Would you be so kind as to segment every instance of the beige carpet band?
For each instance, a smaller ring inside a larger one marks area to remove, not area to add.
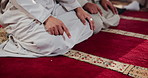
[[[148,40],[146,39],[148,39],[148,35],[141,34],[132,32],[124,31],[125,30],[112,29],[104,29],[106,30],[102,30],[102,32],[106,32],[111,33],[118,34],[126,36],[134,37],[144,39]]]
[[[3,28],[0,28],[0,44],[3,42],[7,40],[7,34]]]
[[[132,77],[139,78],[148,78],[148,68],[141,67],[128,64],[112,60],[97,56],[82,52],[74,50],[72,50],[70,51],[63,56],[66,56],[70,58],[76,59],[77,60],[86,62],[97,66],[109,69],[122,73],[126,75],[128,75]]]
[[[142,18],[133,17],[120,15],[121,18],[124,19],[131,20],[135,20],[139,21],[148,22],[148,19]]]

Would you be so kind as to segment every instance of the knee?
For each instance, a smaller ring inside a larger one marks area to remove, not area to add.
[[[39,40],[36,41],[36,44],[37,46],[40,50],[40,52],[46,54],[44,53],[49,53],[47,54],[52,53],[58,51],[69,49],[71,48],[67,45],[66,44],[64,41],[63,39],[62,41],[62,39],[58,37],[52,36],[53,37],[48,38],[50,37],[43,38]]]
[[[114,17],[115,23],[114,21],[113,26],[117,26],[119,24],[120,20],[120,16],[118,14],[114,15],[115,19]]]

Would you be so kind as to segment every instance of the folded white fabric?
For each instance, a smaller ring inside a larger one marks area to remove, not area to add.
[[[133,2],[126,6],[124,6],[122,7],[128,10],[139,11],[140,10],[140,6],[139,2],[135,1],[133,1]]]

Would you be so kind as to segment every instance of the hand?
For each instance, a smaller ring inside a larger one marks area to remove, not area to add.
[[[75,9],[77,16],[81,21],[84,25],[86,25],[86,21],[88,21],[90,25],[90,29],[93,30],[94,30],[95,26],[94,27],[94,22],[92,18],[87,12],[82,9],[84,8],[79,7]]]
[[[45,27],[48,32],[50,32],[51,35],[63,35],[64,31],[70,39],[71,36],[68,29],[67,28],[62,21],[58,19],[53,17],[54,16],[50,16],[45,22]]]
[[[97,14],[99,12],[102,16],[102,11],[101,10],[97,4],[91,3],[87,2],[89,3],[86,3],[83,7],[83,9],[87,11],[92,14]]]
[[[109,7],[113,13],[116,14],[118,13],[117,9],[115,8],[109,0],[101,0],[101,4],[106,11],[108,11]]]

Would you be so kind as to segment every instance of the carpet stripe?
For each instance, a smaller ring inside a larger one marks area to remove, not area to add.
[[[6,36],[7,34],[3,28],[0,28],[0,44],[8,39],[7,38]]]
[[[132,77],[139,78],[147,78],[148,76],[148,68],[140,67],[141,66],[136,66],[120,62],[112,60],[97,56],[82,52],[74,50],[72,50],[70,51],[64,55],[64,56],[75,59],[81,61],[82,61],[98,66],[109,69],[122,73],[126,75],[128,75]]]
[[[118,34],[126,36],[134,37],[144,39],[148,39],[148,35],[141,34],[132,32],[125,31],[116,29],[104,29],[106,30],[101,30],[102,32],[106,32],[111,33]]]
[[[133,20],[141,21],[148,22],[148,19],[142,18],[133,17],[120,15],[120,16],[122,19]]]

